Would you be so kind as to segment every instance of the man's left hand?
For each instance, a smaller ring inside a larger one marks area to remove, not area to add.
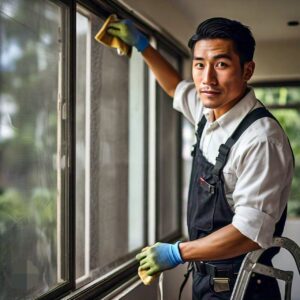
[[[136,258],[140,263],[140,270],[147,270],[147,275],[151,276],[158,272],[161,272],[173,268],[182,263],[184,263],[179,250],[179,241],[174,244],[160,243],[156,243],[156,244],[148,248],[137,255]]]

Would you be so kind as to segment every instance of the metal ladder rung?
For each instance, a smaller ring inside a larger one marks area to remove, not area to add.
[[[293,279],[293,272],[291,271],[285,271],[272,267],[264,265],[259,263],[255,263],[252,268],[252,272],[271,277],[281,280],[286,281],[292,281]]]

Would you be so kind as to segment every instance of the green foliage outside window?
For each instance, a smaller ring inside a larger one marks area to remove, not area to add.
[[[288,215],[291,217],[300,217],[300,87],[269,87],[267,88],[255,88],[256,97],[262,101],[267,106],[271,106],[270,110],[280,123],[284,129],[288,136],[295,156],[295,172],[292,184],[288,205]]]
[[[50,1],[0,1],[0,299],[32,299],[51,287],[57,284],[57,168],[56,164],[58,120],[57,114],[58,70],[59,47],[58,38],[58,28],[60,21],[61,12],[58,6]]]

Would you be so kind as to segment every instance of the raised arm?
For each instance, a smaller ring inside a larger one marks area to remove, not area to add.
[[[154,74],[155,77],[159,84],[167,94],[171,97],[173,97],[175,92],[176,87],[182,79],[178,72],[169,63],[159,52],[149,45],[142,54],[145,61]]]
[[[143,34],[136,28],[131,20],[124,20],[117,23],[112,23],[108,28],[107,32],[110,34],[119,38],[129,45],[136,47],[139,52],[141,52],[145,61],[153,73],[162,88],[169,96],[173,97],[177,84],[182,80],[180,75],[164,57],[156,50],[150,45],[148,40],[144,34]]]

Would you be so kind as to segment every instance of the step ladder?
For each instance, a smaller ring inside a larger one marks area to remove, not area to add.
[[[288,271],[282,270],[262,264],[257,262],[264,251],[268,249],[260,249],[254,251],[247,254],[243,261],[230,299],[233,300],[243,300],[249,281],[251,277],[252,273],[255,273],[269,276],[278,279],[285,281],[285,295],[284,300],[290,300],[291,298],[292,283],[293,277],[293,271]],[[284,248],[289,251],[292,255],[294,259],[298,269],[300,275],[300,248],[295,242],[288,238],[284,237],[274,237],[272,244],[269,248],[274,247],[279,247]]]

